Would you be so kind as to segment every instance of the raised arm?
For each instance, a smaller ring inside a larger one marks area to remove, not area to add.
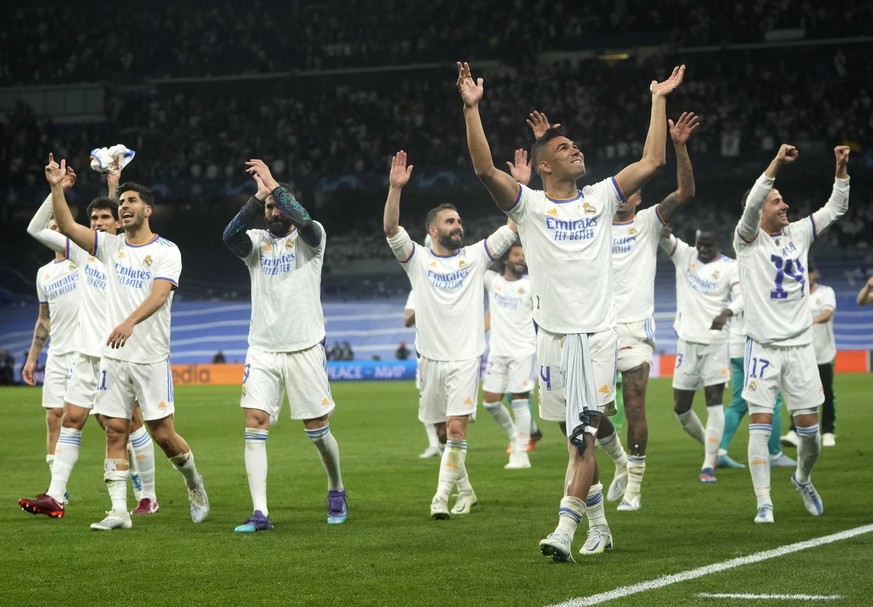
[[[666,108],[666,97],[681,84],[684,77],[685,65],[675,67],[669,78],[661,82],[652,81],[650,85],[650,91],[652,95],[652,104],[650,118],[650,123],[641,159],[629,165],[620,171],[615,177],[616,182],[625,196],[629,196],[639,190],[666,162],[666,137],[667,131]]]
[[[251,253],[253,246],[252,240],[246,232],[257,217],[264,214],[264,204],[271,191],[256,172],[248,171],[252,174],[257,186],[257,191],[243,206],[237,214],[224,229],[223,240],[230,250],[239,257],[244,258]]]
[[[742,216],[737,228],[739,236],[746,242],[750,242],[755,239],[758,233],[761,220],[762,207],[773,186],[776,176],[782,167],[795,161],[798,157],[798,150],[794,146],[787,144],[782,144],[776,155],[770,163],[764,173],[750,190],[746,200]]]
[[[545,113],[544,113],[535,110],[530,113],[526,122],[531,129],[535,140],[543,136],[547,130],[553,126],[557,128],[562,125],[558,123],[551,125]]]
[[[414,165],[407,165],[407,153],[401,149],[392,159],[389,175],[389,190],[383,213],[383,227],[386,237],[391,238],[399,233],[400,203],[402,189],[409,181]]]
[[[837,219],[845,214],[848,210],[850,182],[847,167],[850,150],[849,146],[836,146],[834,150],[836,161],[835,178],[831,195],[825,205],[812,214],[816,237]]]
[[[506,163],[509,169],[510,174],[515,181],[524,185],[528,185],[530,180],[532,171],[531,164],[527,151],[522,148],[518,148],[515,152],[514,162],[508,161]]]
[[[22,380],[29,385],[35,385],[34,371],[40,354],[49,338],[50,332],[50,312],[48,303],[40,303],[38,316],[34,330],[32,343],[24,366],[22,369]]]
[[[64,194],[63,181],[67,173],[66,161],[62,159],[59,165],[50,153],[48,163],[45,169],[46,178],[52,190],[52,208],[55,220],[61,233],[68,237],[78,246],[88,252],[92,252],[94,248],[95,236],[96,232],[85,226],[78,224],[75,220],[70,210]]]
[[[319,226],[314,223],[307,211],[292,194],[275,180],[266,164],[260,159],[251,159],[246,162],[249,174],[260,178],[273,196],[277,206],[292,224],[296,226],[303,241],[313,247],[320,246],[323,234]]]
[[[511,175],[496,168],[480,117],[478,105],[482,98],[484,90],[482,78],[473,79],[469,65],[465,62],[457,62],[458,74],[457,86],[463,102],[468,146],[475,173],[483,183],[500,209],[507,210],[515,204],[519,190],[519,185]]]
[[[677,159],[677,189],[666,197],[660,204],[658,209],[662,219],[669,224],[679,211],[695,197],[695,184],[691,162],[687,147],[687,142],[691,134],[699,125],[699,118],[692,112],[683,112],[676,123],[669,119],[670,133]]]

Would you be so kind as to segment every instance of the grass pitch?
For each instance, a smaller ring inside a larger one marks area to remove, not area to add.
[[[416,415],[416,393],[412,383],[335,383],[333,389],[339,407],[330,424],[340,444],[344,479],[349,495],[350,517],[344,526],[328,526],[325,521],[326,480],[315,451],[298,423],[284,418],[270,431],[270,514],[275,530],[249,535],[232,533],[251,511],[243,460],[243,419],[236,387],[177,387],[177,428],[193,447],[213,508],[204,524],[190,522],[185,484],[160,453],[156,464],[160,514],[135,520],[133,529],[99,533],[88,530],[110,505],[102,480],[103,435],[92,421],[85,428],[81,456],[70,483],[71,502],[63,519],[36,517],[19,510],[16,499],[46,490],[50,476],[44,460],[44,421],[37,388],[0,388],[0,460],[3,469],[0,490],[0,605],[254,605],[549,605],[605,592],[873,523],[873,472],[869,463],[873,409],[869,406],[870,375],[837,376],[838,446],[824,450],[812,476],[826,506],[823,517],[810,517],[789,481],[791,469],[773,469],[772,482],[776,525],[753,525],[755,502],[748,470],[720,470],[715,485],[703,485],[697,480],[702,448],[681,430],[672,413],[669,379],[652,380],[649,395],[650,444],[641,511],[621,514],[609,503],[606,511],[615,541],[615,551],[574,564],[555,564],[539,555],[537,542],[555,527],[566,461],[566,449],[556,425],[547,424],[529,470],[504,471],[506,436],[483,410],[469,432],[468,470],[480,503],[470,514],[438,522],[429,519],[429,503],[436,485],[438,460],[417,458],[427,441]],[[850,606],[873,605],[873,532],[754,564],[714,571],[706,576],[616,599],[604,604],[660,606],[792,605],[800,599],[777,598],[749,600],[705,597],[700,594],[811,595],[832,597],[826,604]],[[742,425],[730,450],[735,459],[746,461],[747,429]],[[604,485],[612,479],[613,465],[600,453]],[[582,522],[573,550],[580,548],[588,523]]]

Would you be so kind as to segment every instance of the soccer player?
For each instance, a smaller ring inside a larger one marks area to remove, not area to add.
[[[724,427],[717,462],[717,468],[745,468],[745,465],[734,460],[728,453],[729,447],[742,419],[748,411],[748,405],[742,397],[745,364],[744,355],[747,338],[745,332],[745,318],[743,310],[742,295],[727,307],[730,311],[728,329],[729,352],[731,368],[731,383],[732,401],[724,410]],[[770,467],[792,467],[796,465],[796,461],[786,455],[781,448],[778,433],[774,433],[768,442],[769,462]],[[773,425],[779,429],[781,422],[780,409],[783,401],[781,391],[777,396],[776,406],[774,408]],[[721,319],[728,320],[728,314],[724,310]]]
[[[793,145],[782,144],[776,155],[748,193],[744,210],[733,239],[736,251],[745,306],[747,336],[746,369],[743,396],[749,404],[749,466],[757,502],[755,523],[774,523],[767,452],[776,393],[781,389],[788,409],[793,415],[799,438],[797,468],[790,480],[800,493],[807,511],[816,517],[824,512],[822,500],[811,481],[811,473],[820,452],[818,407],[823,401],[821,379],[811,371],[817,366],[811,331],[812,319],[808,282],[807,259],[809,247],[819,234],[847,211],[849,194],[848,146],[835,146],[835,180],[830,198],[824,206],[805,218],[789,223],[787,215],[788,206],[777,189],[773,187],[775,179],[782,167],[795,161],[799,153]]]
[[[540,370],[540,417],[558,422],[568,441],[568,464],[557,529],[540,542],[541,552],[557,561],[572,560],[571,544],[582,515],[588,515],[590,528],[581,555],[598,554],[612,547],[612,537],[605,515],[601,485],[594,450],[594,439],[603,414],[614,400],[617,337],[611,257],[613,214],[665,164],[667,126],[665,97],[683,81],[684,66],[675,68],[667,81],[650,83],[652,102],[650,123],[642,158],[607,179],[579,190],[577,183],[586,173],[583,153],[560,129],[550,128],[532,145],[531,160],[543,183],[544,191],[533,191],[495,167],[478,110],[484,91],[482,79],[473,80],[469,64],[459,62],[457,84],[463,103],[468,145],[476,174],[481,179],[499,208],[517,223],[529,267],[537,334],[537,357]]]
[[[424,459],[440,456],[442,452],[441,446],[436,429],[432,423],[422,422],[428,439],[428,447],[418,457]],[[415,299],[414,292],[410,289],[404,309],[404,326],[408,328],[415,325]],[[416,366],[415,383],[416,389],[420,390],[421,386],[420,379],[420,365],[418,360]],[[424,243],[427,249],[429,245],[429,236]]]
[[[210,509],[202,477],[197,471],[189,445],[175,430],[172,376],[169,355],[171,302],[181,271],[181,256],[176,245],[152,232],[149,221],[153,205],[153,197],[149,189],[133,182],[119,185],[119,214],[125,235],[121,236],[92,230],[75,222],[65,198],[61,182],[66,169],[65,159],[58,164],[50,153],[45,173],[52,190],[53,212],[61,232],[104,263],[108,293],[108,310],[111,327],[102,354],[95,412],[103,417],[106,440],[105,480],[113,506],[104,519],[90,526],[97,531],[132,527],[127,507],[127,483],[130,473],[127,446],[133,409],[138,401],[152,436],[184,478],[188,490],[191,518],[196,523],[205,519]]]
[[[57,466],[52,466],[52,481],[47,491],[33,498],[22,498],[18,504],[28,512],[60,518],[64,514],[68,481],[79,456],[83,428],[96,401],[102,342],[110,329],[106,312],[106,272],[102,261],[84,251],[55,230],[48,229],[53,197],[49,195],[37,211],[28,228],[28,233],[40,242],[57,253],[68,254],[80,272],[79,287],[80,299],[76,340],[76,351],[63,398],[63,418],[56,451]],[[128,448],[132,482],[137,504],[130,514],[139,515],[155,514],[160,510],[155,491],[155,462],[153,441],[144,427],[141,411],[137,405],[131,421],[131,430]],[[122,171],[117,164],[107,175],[110,197],[98,197],[91,201],[87,208],[91,229],[114,235],[120,227],[117,215],[117,189]],[[66,190],[75,182],[75,174],[69,166],[61,186]]]
[[[525,469],[531,467],[527,450],[531,435],[530,393],[535,384],[535,369],[536,337],[532,314],[533,304],[523,249],[520,242],[514,242],[502,259],[503,273],[489,270],[484,275],[484,285],[489,297],[488,315],[491,335],[488,359],[483,384],[483,405],[495,420],[510,436],[511,450],[506,469]],[[505,394],[511,394],[512,418],[502,402]]]
[[[485,349],[484,328],[484,276],[489,263],[507,251],[516,238],[516,232],[504,225],[484,240],[464,247],[464,230],[457,210],[452,204],[441,204],[428,212],[425,223],[433,246],[427,249],[415,243],[399,223],[401,190],[408,183],[413,167],[407,164],[407,154],[401,150],[393,157],[389,177],[389,190],[384,210],[383,225],[388,243],[409,278],[416,300],[416,349],[421,369],[421,390],[419,420],[436,426],[441,442],[445,439],[436,492],[431,502],[430,515],[437,520],[449,518],[448,499],[453,488],[457,483],[459,494],[450,514],[468,514],[477,500],[465,468],[467,445],[466,437],[468,421],[475,420],[481,356]]]
[[[673,234],[661,239],[661,244],[675,265],[676,279],[677,309],[674,328],[678,337],[676,361],[673,378],[674,412],[683,429],[704,446],[704,460],[698,477],[703,484],[716,482],[715,470],[724,424],[723,394],[730,372],[727,333],[722,330],[729,314],[728,304],[739,297],[740,292],[736,261],[720,253],[718,246],[718,226],[706,221],[696,232],[695,246],[691,247]],[[707,408],[707,420],[705,429],[692,408],[695,392],[703,387]]]
[[[329,417],[335,408],[327,376],[324,320],[320,294],[326,235],[324,229],[292,195],[290,186],[276,181],[265,163],[260,158],[246,161],[247,171],[257,183],[257,191],[225,228],[223,238],[226,245],[244,261],[251,275],[252,317],[240,405],[245,411],[245,463],[253,506],[253,515],[234,529],[237,533],[251,533],[272,529],[267,502],[267,459],[266,444],[270,425],[278,419],[286,392],[289,400],[291,419],[302,420],[304,429],[317,451],[327,476],[327,524],[343,524],[348,516],[347,497],[341,474],[339,446],[330,428]],[[264,217],[268,229],[247,229],[258,216]]]
[[[871,276],[857,294],[857,304],[860,306],[864,306],[873,304],[873,276]]]
[[[819,273],[814,263],[810,260],[808,269],[810,300],[812,319],[811,336],[824,396],[821,418],[821,445],[825,447],[835,446],[835,427],[836,415],[833,385],[834,377],[834,364],[837,352],[833,324],[833,319],[836,308],[836,297],[833,288],[818,283]],[[785,436],[781,437],[781,441],[796,447],[800,444],[793,418],[791,428]]]

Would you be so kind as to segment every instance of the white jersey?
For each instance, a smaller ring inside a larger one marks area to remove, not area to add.
[[[667,247],[667,251],[676,268],[677,312],[673,327],[678,337],[687,342],[703,344],[712,344],[725,343],[729,337],[726,331],[710,329],[713,319],[727,307],[731,300],[739,295],[739,281],[736,261],[723,255],[707,263],[700,262],[696,248],[671,235]]]
[[[529,277],[524,275],[516,280],[508,280],[501,274],[490,270],[485,273],[484,285],[489,297],[489,305],[491,334],[489,348],[489,356],[502,356],[518,358],[534,354],[536,350],[536,338],[532,313],[533,304]]]
[[[826,364],[833,362],[837,353],[833,324],[833,316],[826,323],[812,323],[812,343],[816,356],[817,365]],[[809,298],[812,317],[819,316],[824,310],[836,311],[836,298],[834,290],[828,286],[817,284],[815,290],[811,292]]]
[[[415,296],[416,316],[416,351],[423,356],[436,361],[459,361],[481,356],[485,349],[484,330],[484,276],[489,264],[510,248],[517,235],[507,227],[501,227],[485,240],[463,247],[451,256],[438,256],[430,249],[413,242],[406,231],[401,227],[399,233],[387,241],[408,276]]]
[[[739,313],[735,313],[730,319],[725,329],[728,333],[729,339],[729,352],[730,358],[743,358],[745,354],[746,341],[744,312],[740,311]]]
[[[612,265],[614,276],[614,297],[617,321],[621,323],[630,323],[651,318],[654,313],[654,289],[657,260],[657,252],[661,229],[665,224],[658,210],[658,205],[640,210],[630,222],[612,222]]]
[[[415,304],[414,291],[410,291],[405,305],[404,307],[404,311],[408,310],[414,312],[415,310]]]
[[[47,225],[51,217],[51,195],[49,195],[38,210],[28,228],[28,232],[41,243],[53,250],[63,252],[78,265],[81,276],[79,283],[80,311],[78,322],[77,349],[80,353],[94,357],[99,357],[110,330],[107,319],[107,286],[106,275],[103,263],[91,254],[82,250],[59,232],[49,229]]]
[[[778,233],[770,235],[760,227],[760,209],[775,181],[763,174],[756,182],[747,199],[747,207],[734,234],[734,242],[745,304],[746,334],[759,343],[781,346],[797,346],[811,344],[810,326],[812,317],[810,309],[807,264],[809,247],[816,237],[848,209],[849,179],[836,179],[830,199],[826,205],[811,215],[791,223]],[[755,222],[756,231],[749,242],[741,235],[741,229]]]
[[[539,326],[554,334],[595,333],[614,328],[616,324],[611,256],[612,238],[612,216],[626,200],[613,177],[586,187],[570,199],[554,199],[520,184],[516,203],[506,213],[518,224],[519,236],[525,247],[525,258],[529,268],[534,304],[534,319]]]
[[[36,284],[39,303],[48,305],[50,318],[50,351],[52,355],[68,354],[76,350],[80,301],[80,274],[78,265],[67,255],[63,260],[50,262],[38,269]]]
[[[252,250],[244,260],[250,272],[252,305],[249,345],[268,352],[293,352],[307,349],[323,341],[326,335],[321,297],[321,277],[327,236],[321,223],[313,222],[323,234],[319,246],[311,247],[301,238],[296,227],[284,236],[276,236],[266,229],[253,229],[246,232],[253,245]]]
[[[155,281],[162,280],[170,282],[173,288],[164,304],[148,318],[137,324],[124,346],[116,349],[104,345],[102,353],[103,357],[135,363],[154,363],[168,360],[170,352],[170,328],[172,299],[180,277],[182,264],[180,251],[174,243],[156,235],[147,243],[140,245],[127,244],[125,236],[96,232],[94,244],[94,255],[104,263],[107,277],[108,295],[108,324],[110,329],[120,324],[151,295]]]

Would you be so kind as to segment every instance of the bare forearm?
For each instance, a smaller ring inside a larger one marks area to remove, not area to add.
[[[391,186],[389,190],[384,209],[383,216],[383,228],[386,236],[390,238],[396,235],[399,231],[400,203],[402,188]]]

